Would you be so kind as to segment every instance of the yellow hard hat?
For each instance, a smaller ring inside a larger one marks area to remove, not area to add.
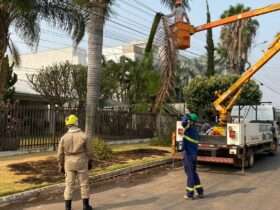
[[[68,115],[70,116],[66,117],[65,121],[65,125],[67,126],[72,125],[76,125],[78,121],[78,117],[76,115],[72,114],[73,115]]]

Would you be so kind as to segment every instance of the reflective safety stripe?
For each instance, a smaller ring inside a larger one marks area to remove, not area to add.
[[[197,140],[193,139],[190,137],[185,135],[184,138],[186,140],[195,144],[198,144],[199,142]]]
[[[194,191],[194,188],[188,187],[186,187],[186,191],[190,191],[190,192]]]
[[[200,188],[204,188],[203,187],[202,185],[197,185],[193,187],[196,189]]]

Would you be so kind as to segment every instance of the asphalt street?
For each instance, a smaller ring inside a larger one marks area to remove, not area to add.
[[[199,167],[200,174],[206,193],[204,199],[198,199],[191,201],[183,199],[185,184],[185,176],[182,168],[170,169],[159,169],[129,177],[92,187],[92,193],[91,200],[96,210],[182,210],[186,209],[199,210],[280,210],[280,205],[279,201],[280,193],[280,155],[274,156],[266,156],[259,157],[254,168],[248,169],[244,175],[237,169],[232,167],[217,165],[204,165]],[[2,209],[7,210],[64,210],[64,205],[62,195],[58,197],[54,198],[50,195],[46,200],[36,202]],[[82,210],[82,206],[77,194],[73,206],[73,210]]]

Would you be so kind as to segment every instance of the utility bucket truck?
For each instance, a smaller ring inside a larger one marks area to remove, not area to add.
[[[280,109],[275,108],[270,104],[265,103],[257,106],[235,106],[231,113],[232,119],[232,123],[227,123],[226,128],[226,136],[210,136],[205,133],[201,133],[199,147],[198,161],[203,162],[208,162],[230,164],[241,167],[243,162],[245,167],[253,167],[255,160],[255,154],[260,153],[266,153],[275,154],[278,148],[280,133],[279,121],[280,119]],[[183,129],[179,120],[177,123],[176,138],[177,144],[177,150],[181,150],[183,138],[182,133]]]
[[[221,94],[217,93],[217,99],[212,103],[217,112],[219,121],[219,125],[214,127],[208,132],[206,136],[201,136],[199,147],[199,155],[198,160],[200,161],[224,163],[238,165],[252,166],[254,163],[254,155],[259,152],[265,152],[276,153],[278,148],[279,112],[270,105],[256,106],[252,115],[252,111],[248,111],[248,115],[243,114],[247,106],[242,109],[239,106],[238,114],[236,114],[236,108],[234,108],[242,92],[244,85],[248,83],[253,76],[272,58],[280,51],[280,34],[278,34],[273,42],[256,64],[255,64],[242,74],[239,79],[230,86],[226,91]],[[180,128],[180,122],[177,122],[177,136],[178,145],[180,145],[180,134],[182,134],[182,128]],[[247,117],[251,115],[251,119]],[[256,116],[253,120],[252,116]]]

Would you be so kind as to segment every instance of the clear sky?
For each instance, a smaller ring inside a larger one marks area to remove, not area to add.
[[[160,4],[160,0],[116,0],[116,4],[113,8],[113,13],[111,17],[112,21],[108,21],[106,25],[105,34],[104,47],[111,47],[123,44],[126,42],[137,40],[144,40],[147,38],[154,14],[152,10],[166,13],[170,12]],[[256,62],[261,55],[263,50],[265,50],[277,32],[280,32],[280,11],[261,16],[256,18],[260,24],[255,43],[250,56],[250,63]],[[271,101],[276,105],[280,106],[280,56],[277,56],[267,64],[261,71],[256,74],[255,78],[263,83],[262,89],[264,96],[262,101]],[[44,23],[43,26],[41,40],[38,50],[44,50],[62,48],[68,47],[72,45],[71,40],[67,34],[51,27]],[[209,0],[210,10],[211,10],[212,20],[218,19],[223,11],[231,5],[242,3],[252,8],[259,8],[274,3],[280,3],[280,0],[247,0],[243,1],[231,0]],[[189,14],[192,24],[196,26],[205,23],[206,19],[206,7],[205,0],[191,0],[191,10]],[[205,54],[205,33],[201,32],[193,36],[192,42],[192,46],[189,50],[198,54]],[[21,53],[29,53],[30,49],[26,47],[13,32],[13,38]],[[216,43],[219,38],[219,29],[214,29],[214,36]],[[86,48],[87,46],[86,36],[79,47]],[[185,54],[191,57],[196,56],[186,51]],[[269,42],[263,45],[264,40]]]

